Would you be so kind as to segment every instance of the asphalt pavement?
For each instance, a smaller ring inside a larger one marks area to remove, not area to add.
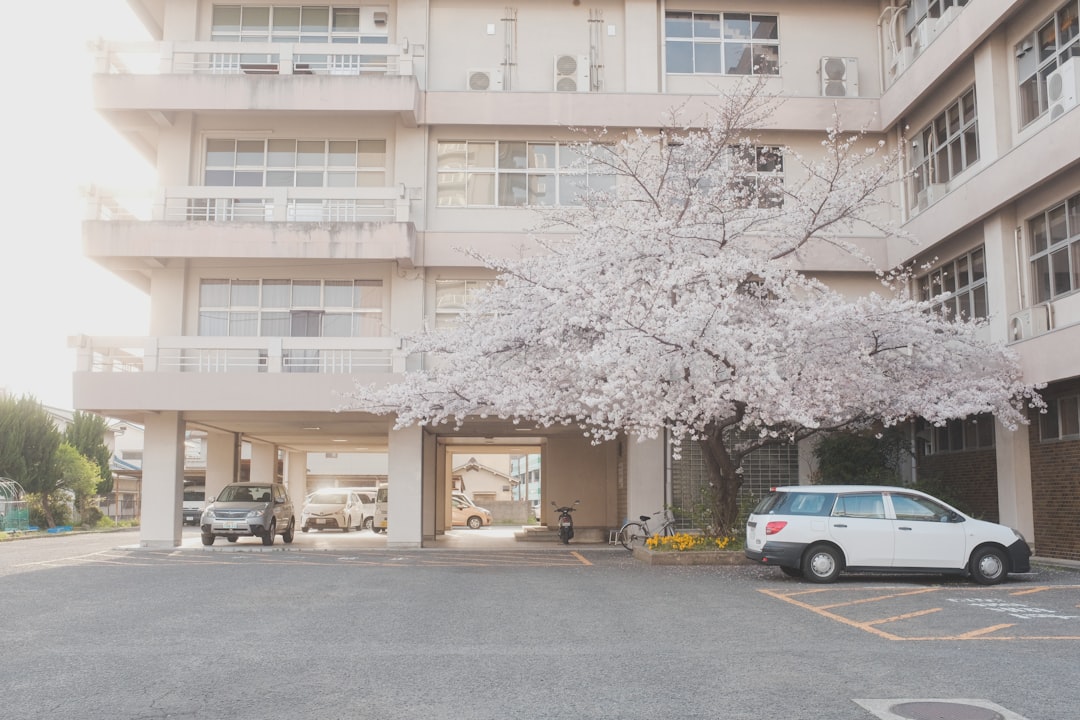
[[[943,720],[1074,720],[1080,716],[1080,570],[1041,565],[992,589],[940,577],[851,576],[826,587],[793,580],[770,568],[746,565],[673,567],[645,565],[615,546],[502,542],[487,548],[473,546],[476,533],[463,545],[402,552],[375,547],[271,547],[242,542],[202,549],[186,530],[184,546],[171,550],[138,550],[136,532],[0,543],[0,652],[3,656],[0,709],[1,718],[286,718],[470,719],[497,718],[655,718],[862,720],[910,718],[932,710]],[[328,533],[310,543],[330,544]]]

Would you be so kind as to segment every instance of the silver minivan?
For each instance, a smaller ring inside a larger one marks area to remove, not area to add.
[[[755,506],[747,521],[745,556],[761,564],[778,566],[787,575],[821,583],[834,582],[841,572],[939,573],[968,575],[976,583],[987,585],[1003,582],[1009,573],[1029,573],[1031,550],[1022,535],[1013,528],[972,518],[930,495],[911,489],[891,486],[779,486]]]

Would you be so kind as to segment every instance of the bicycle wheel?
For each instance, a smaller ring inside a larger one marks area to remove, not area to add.
[[[620,529],[619,536],[619,541],[622,546],[628,550],[632,551],[635,547],[639,547],[643,546],[646,534],[641,524],[636,522],[631,522],[626,524]]]

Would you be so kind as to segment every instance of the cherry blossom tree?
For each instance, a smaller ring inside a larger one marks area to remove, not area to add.
[[[476,295],[453,328],[423,332],[410,339],[410,351],[428,353],[428,368],[390,386],[359,386],[349,398],[351,408],[395,414],[397,425],[459,423],[470,417],[499,417],[545,425],[577,424],[598,443],[623,434],[650,439],[667,432],[678,442],[699,441],[710,478],[712,532],[730,534],[737,517],[742,463],[749,453],[771,444],[797,442],[824,431],[894,425],[919,416],[935,423],[979,413],[993,413],[1008,428],[1025,422],[1025,407],[1042,405],[1035,390],[1023,382],[1015,357],[1004,346],[984,340],[983,321],[934,312],[934,301],[910,297],[908,271],[877,271],[876,291],[849,299],[799,267],[810,252],[841,252],[870,263],[859,238],[892,237],[890,189],[899,179],[897,156],[864,132],[844,132],[838,122],[823,132],[819,152],[809,159],[793,149],[763,145],[757,137],[776,104],[756,91],[723,96],[708,122],[649,133],[640,130],[613,142],[603,137],[583,143],[582,204],[544,209],[536,234],[544,252],[512,259],[476,256],[498,273],[498,281]]]

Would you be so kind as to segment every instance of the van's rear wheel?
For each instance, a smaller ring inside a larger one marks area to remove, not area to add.
[[[842,565],[841,553],[834,547],[827,545],[818,545],[810,548],[804,556],[802,568],[803,577],[810,581],[818,583],[832,583],[838,578]]]

